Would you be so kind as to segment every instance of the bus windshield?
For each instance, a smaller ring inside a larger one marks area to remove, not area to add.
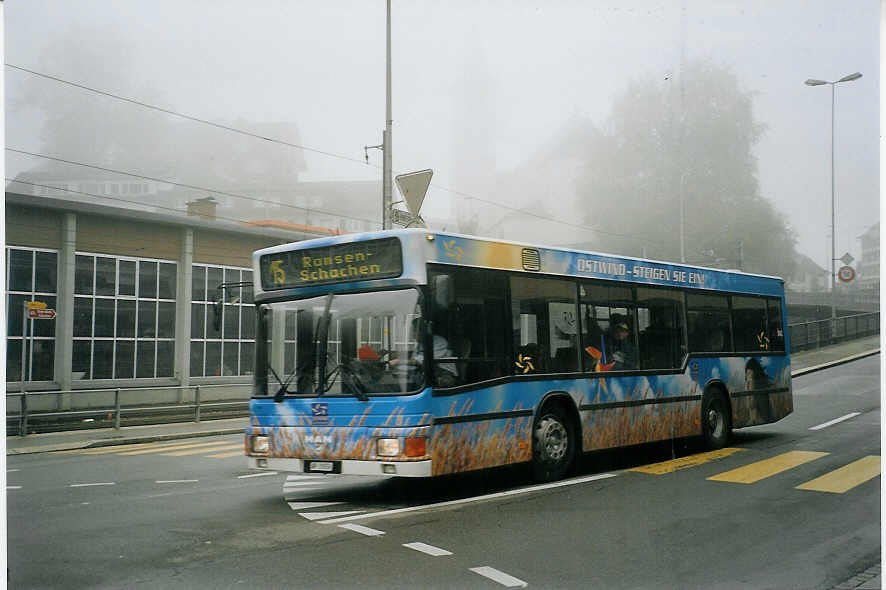
[[[268,392],[279,397],[288,394],[319,396],[328,394],[351,395],[363,400],[373,393],[406,393],[420,390],[424,383],[423,358],[420,353],[419,336],[423,331],[419,291],[415,289],[335,295],[331,294],[305,299],[264,304],[259,317],[266,323],[258,329],[265,334],[264,343],[260,337],[256,345],[266,349],[258,351],[257,360],[267,368],[256,372],[267,374]]]

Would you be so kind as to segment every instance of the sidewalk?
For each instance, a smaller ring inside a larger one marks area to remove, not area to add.
[[[243,432],[248,422],[246,417],[232,419],[126,427],[117,430],[111,429],[79,430],[75,431],[29,435],[25,437],[11,436],[6,438],[6,455],[23,454],[155,441],[239,433]],[[792,356],[793,376],[797,376],[874,354],[879,352],[880,343],[879,335],[809,351],[800,352]]]

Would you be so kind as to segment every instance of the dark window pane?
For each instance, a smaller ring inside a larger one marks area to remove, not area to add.
[[[108,295],[112,296],[116,295],[116,260],[112,258],[102,257],[96,257],[96,270],[95,295]]]
[[[298,316],[296,312],[287,310],[285,313],[285,340],[290,341],[296,340]]]
[[[31,374],[31,380],[36,381],[49,381],[53,380],[54,372],[54,348],[55,344],[54,340],[41,340],[33,340],[33,353],[32,360],[33,366]]]
[[[155,346],[155,341],[138,341],[137,346],[136,373],[136,378],[150,378],[154,376]]]
[[[203,376],[203,352],[204,343],[201,341],[192,341],[190,347],[190,376],[195,377]]]
[[[94,337],[113,337],[114,333],[115,307],[115,299],[109,299],[95,298],[95,308]]]
[[[118,338],[131,338],[135,337],[136,305],[136,301],[119,299],[117,302],[117,319],[116,334]]]
[[[54,337],[57,319],[40,319],[38,320],[33,320],[33,327],[34,335],[38,337]],[[56,309],[56,296],[40,295],[35,296],[41,301],[46,304],[48,309]]]
[[[683,341],[683,297],[679,291],[662,289],[637,288],[637,300],[639,332],[639,348],[641,359],[641,368],[654,369],[677,368],[681,366],[685,353]]]
[[[7,339],[6,378],[7,382],[21,382],[22,352],[22,339]]]
[[[723,295],[703,294],[687,294],[687,327],[690,352],[732,352],[731,324],[727,296]]]
[[[135,344],[133,340],[116,341],[115,374],[115,378],[120,379],[129,379],[134,377],[134,358]]]
[[[254,306],[241,306],[241,334],[240,338],[246,340],[250,340],[255,338],[255,325],[256,321],[255,308]]]
[[[240,344],[240,375],[252,375],[254,371],[254,353],[255,347],[254,343],[244,343],[246,342]]]
[[[767,313],[769,329],[770,349],[773,351],[784,351],[784,343],[783,322],[780,299],[768,299],[768,309]]]
[[[206,267],[193,265],[192,268],[192,301],[204,301],[206,298]]]
[[[157,360],[156,377],[172,377],[174,373],[174,341],[157,341]]]
[[[514,349],[520,364],[515,364],[514,369],[518,374],[577,371],[578,353],[576,307],[575,301],[576,291],[575,282],[531,277],[511,277],[512,313],[514,320]]]
[[[159,338],[175,338],[175,303],[162,301],[158,303],[158,332],[157,334]]]
[[[637,336],[637,311],[631,288],[597,283],[582,283],[580,286],[581,304],[579,313],[581,321],[583,370],[593,372],[615,370],[630,370],[638,367]]]
[[[223,376],[233,376],[238,374],[238,343],[226,342],[223,348]]]
[[[32,291],[32,276],[33,252],[13,249],[9,251],[9,285],[8,289],[11,291]]]
[[[137,334],[139,338],[150,337],[154,337],[156,333],[155,320],[156,322],[156,301],[152,301],[138,300],[138,330]]]
[[[83,379],[91,379],[91,340],[74,340],[72,352],[72,376],[74,380]]]
[[[136,293],[135,283],[136,284],[136,261],[120,260],[119,263],[119,294],[122,295],[134,296]]]
[[[158,297],[162,299],[176,299],[176,294],[177,278],[176,274],[177,270],[176,265],[171,263],[160,263],[159,268],[159,288]]]
[[[233,303],[239,302],[241,298],[239,286],[228,286],[225,290],[225,301]],[[232,269],[224,269],[224,282],[227,284],[240,282],[240,271]]]
[[[205,361],[206,362],[205,371],[205,376],[219,376],[221,373],[221,342],[206,342]]]
[[[429,281],[433,291],[431,299],[436,305],[432,312],[434,334],[447,339],[447,346],[456,360],[439,362],[435,368],[435,377],[439,386],[447,386],[454,369],[457,384],[481,381],[510,374],[514,361],[507,352],[510,348],[509,338],[510,330],[506,300],[508,289],[508,279],[505,273],[466,269],[434,271]],[[360,319],[359,329],[364,341],[379,342],[381,338],[382,323],[378,317]],[[347,342],[350,330],[358,331],[356,325],[352,328],[343,326],[342,334]],[[444,282],[448,285],[444,293],[436,292]],[[575,289],[574,284],[571,292],[574,299]]]
[[[191,304],[191,339],[202,339],[205,335],[204,331],[205,327],[205,305],[198,303]]]
[[[207,267],[207,301],[214,301],[222,298],[222,294],[218,291],[218,287],[223,281],[223,273],[221,268],[217,267]]]
[[[140,261],[138,273],[139,289],[138,298],[157,298],[157,262],[150,262]]]
[[[253,287],[249,285],[244,285],[242,289],[242,299],[243,303],[253,303]],[[253,279],[253,275],[252,271],[242,271],[242,276],[241,280],[244,282],[251,282]]]
[[[93,379],[112,379],[113,362],[114,342],[109,340],[94,340],[93,363]]]
[[[212,304],[206,304],[206,338],[210,338],[214,339],[221,338],[222,312],[221,308],[217,311],[215,306]]]
[[[8,294],[7,333],[8,336],[21,336],[23,328],[23,320],[25,316],[24,303],[31,300],[30,295],[16,295]],[[27,324],[31,320],[26,320],[25,331],[26,335],[30,333],[30,328]]]
[[[761,297],[752,297],[732,296],[732,321],[735,350],[748,352],[769,351],[769,339],[767,334],[766,315],[766,300]]]
[[[90,256],[77,255],[75,258],[75,293],[80,294],[93,294],[94,270],[94,258]]]
[[[295,365],[296,345],[293,343],[286,342],[284,349],[284,370],[287,376],[294,370]]]
[[[224,305],[224,340],[234,340],[239,339],[239,312],[240,306],[232,305]]]
[[[74,337],[92,337],[92,322],[93,300],[91,297],[75,297],[74,302]]]
[[[36,252],[35,289],[35,291],[53,293],[57,292],[57,254],[53,252]]]

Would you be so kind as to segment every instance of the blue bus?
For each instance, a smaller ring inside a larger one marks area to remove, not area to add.
[[[712,449],[725,446],[732,429],[774,422],[793,411],[783,282],[780,278],[415,229],[403,229],[322,238],[263,249],[253,254],[257,314],[255,382],[245,443],[250,468],[295,472],[427,477],[526,462],[539,481],[555,480],[569,473],[579,453],[700,435]]]

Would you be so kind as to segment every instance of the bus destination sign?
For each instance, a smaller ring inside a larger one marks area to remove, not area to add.
[[[396,238],[385,238],[377,240],[339,244],[302,250],[263,255],[260,259],[261,281],[263,290],[269,290],[302,287],[344,282],[397,277],[402,273],[402,255],[400,241]]]

